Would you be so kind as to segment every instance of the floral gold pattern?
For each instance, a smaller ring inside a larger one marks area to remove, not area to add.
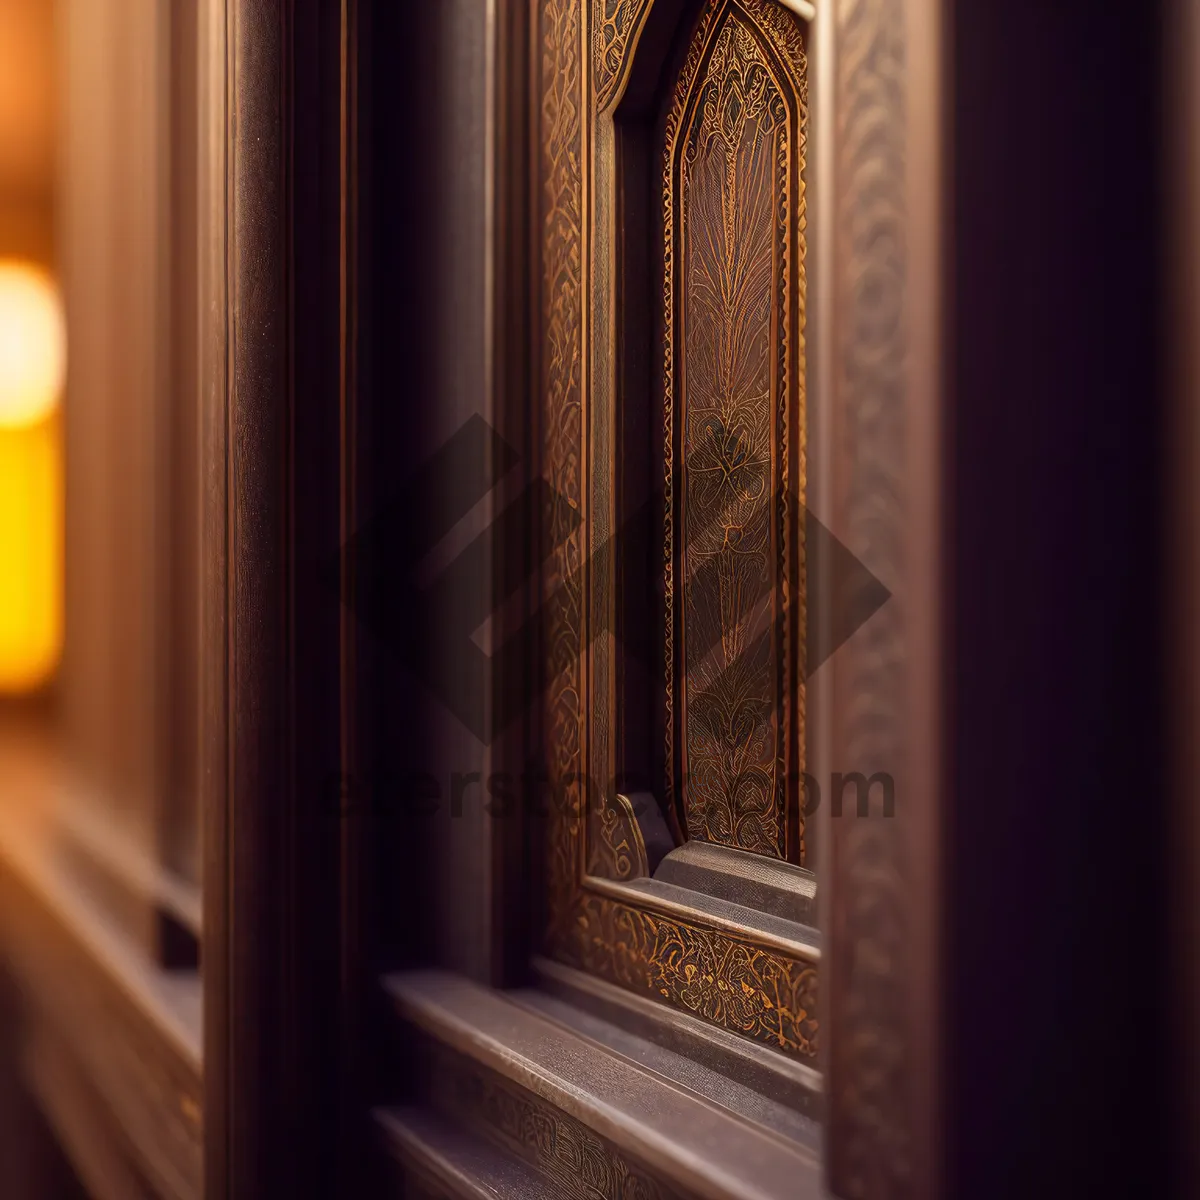
[[[668,791],[680,796],[689,836],[776,857],[803,861],[798,798],[790,797],[800,831],[789,854],[789,778],[798,779],[803,768],[803,639],[792,626],[803,613],[803,528],[785,497],[804,486],[803,176],[807,113],[806,59],[796,22],[769,0],[714,7],[694,38],[667,117],[663,180],[666,268],[664,277],[666,490],[665,588],[668,626]]]
[[[627,65],[631,35],[639,27],[650,6],[650,0],[596,0],[594,11],[594,49],[593,54],[594,84],[597,107],[603,110],[619,87]]]
[[[540,113],[542,333],[540,338],[543,439],[547,477],[567,504],[553,507],[543,535],[552,552],[545,557],[544,589],[549,605],[544,652],[549,683],[546,731],[550,768],[558,779],[568,779],[581,768],[582,734],[582,596],[567,582],[578,578],[583,554],[581,530],[565,519],[564,509],[582,510],[581,305],[582,238],[581,119],[582,98],[578,67],[581,5],[574,0],[544,0],[541,10],[541,77],[543,84]],[[547,881],[552,894],[570,894],[576,886],[582,855],[580,805],[558,804],[549,823]],[[553,902],[549,907],[551,922],[563,919],[564,907]]]
[[[752,937],[740,938],[585,891],[577,898],[571,939],[561,948],[563,959],[631,990],[648,994],[704,1019],[779,1050],[811,1060],[817,1052],[816,968],[813,963],[792,959],[754,944]]]

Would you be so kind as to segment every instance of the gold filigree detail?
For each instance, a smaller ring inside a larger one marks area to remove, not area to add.
[[[593,8],[593,81],[598,111],[606,108],[624,78],[631,36],[640,26],[650,6],[650,0],[595,0]]]
[[[575,0],[542,0],[541,19],[543,93],[540,107],[542,311],[541,366],[546,466],[557,495],[566,502],[551,509],[544,532],[547,548],[544,586],[550,604],[544,650],[549,687],[546,732],[551,768],[558,779],[568,779],[581,769],[583,605],[579,587],[583,552],[583,532],[568,521],[569,511],[582,512],[581,301],[582,220],[581,137],[582,100],[578,67],[581,5]],[[569,895],[577,884],[581,855],[581,803],[557,804],[549,824],[547,872],[551,892]],[[550,904],[550,919],[561,918],[562,905]]]
[[[787,1053],[814,1060],[817,1053],[817,969],[813,963],[794,959],[756,945],[750,937],[739,938],[584,890],[577,899],[567,938],[555,948],[563,961],[585,969],[627,989],[669,1003],[710,1022]]]
[[[624,881],[648,877],[650,873],[644,837],[629,797],[619,792],[607,797],[597,813],[599,828],[595,846],[589,839],[588,874],[604,878]]]

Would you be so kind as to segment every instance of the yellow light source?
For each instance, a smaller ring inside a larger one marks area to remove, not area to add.
[[[58,410],[65,371],[65,329],[60,298],[52,278],[33,264],[0,259],[0,693],[27,693],[45,684],[54,673],[61,655],[63,623],[62,573],[62,432]]]
[[[50,679],[58,664],[62,646],[62,451],[60,423],[56,414],[38,423],[19,429],[0,428],[0,693],[17,694],[35,690]]]
[[[24,428],[43,421],[59,404],[65,371],[66,347],[65,325],[59,293],[52,278],[36,266],[17,260],[0,260],[0,428]]]

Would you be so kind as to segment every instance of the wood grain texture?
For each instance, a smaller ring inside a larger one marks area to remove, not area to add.
[[[220,305],[210,353],[224,347],[224,375],[205,397],[206,457],[205,628],[224,654],[207,679],[204,916],[206,1170],[215,1195],[328,1194],[336,1190],[336,1136],[296,1138],[296,1130],[337,1129],[343,1025],[330,1019],[342,995],[341,948],[339,839],[321,819],[324,783],[341,769],[341,644],[337,591],[319,579],[321,561],[337,561],[345,454],[339,397],[343,370],[342,92],[344,7],[338,0],[267,7],[233,0],[212,8],[206,66],[216,84],[210,133],[216,147],[212,173],[225,189],[205,216],[217,265],[209,298]]]
[[[581,1122],[538,1098],[535,1094],[454,1054],[439,1056],[432,1099],[434,1104],[537,1170],[565,1200],[672,1200],[682,1194],[659,1182],[655,1176]]]
[[[941,1034],[938,950],[940,734],[939,505],[941,400],[940,395],[940,33],[935,6],[920,0],[841,0],[835,7],[833,242],[834,329],[832,362],[836,439],[833,469],[836,525],[848,548],[891,591],[891,598],[840,652],[833,679],[832,742],[837,758],[866,774],[892,773],[899,796],[894,819],[830,820],[827,866],[829,955],[823,981],[828,1007],[829,1178],[838,1195],[865,1200],[937,1195],[937,1048]]]
[[[579,1033],[572,1024],[512,995],[495,992],[442,972],[418,971],[388,977],[386,987],[413,1032],[413,1080],[418,1093],[450,1123],[457,1123],[528,1164],[570,1196],[578,1178],[598,1196],[634,1194],[701,1196],[721,1200],[730,1195],[765,1200],[787,1194],[797,1197],[817,1195],[821,1183],[812,1146],[761,1126],[662,1075],[628,1048],[608,1049],[614,1038]]]

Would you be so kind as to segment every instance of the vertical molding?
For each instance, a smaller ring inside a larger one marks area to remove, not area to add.
[[[529,45],[532,6],[525,0],[488,0],[490,17],[487,53],[491,64],[486,149],[489,158],[490,230],[487,247],[491,295],[485,332],[487,343],[487,386],[495,426],[530,465],[537,461],[531,450],[536,406],[530,370],[531,302],[530,240],[531,88]],[[527,858],[529,827],[520,805],[503,820],[490,820],[489,969],[491,981],[499,986],[524,980],[532,950],[527,910],[530,886]],[[518,595],[522,613],[531,617],[536,599],[536,574],[531,546],[527,544],[501,546],[494,568],[497,600],[507,601],[514,577],[524,580]],[[489,748],[488,772],[520,773],[531,759],[529,715],[524,715]],[[506,663],[493,682],[494,704],[501,705],[508,695],[531,695],[535,663]],[[504,640],[494,633],[493,652]]]
[[[291,795],[286,746],[287,554],[287,346],[285,57],[283,7],[231,0],[227,35],[230,67],[228,172],[229,188],[228,248],[229,380],[226,453],[227,553],[227,799],[225,987],[222,998],[230,1007],[224,1051],[228,1118],[228,1195],[236,1200],[277,1190],[282,1181],[275,1160],[282,1150],[277,1134],[295,1100],[275,1091],[282,1073],[280,1025],[288,1021],[282,990],[288,946],[279,942],[285,886],[284,808]]]
[[[361,321],[359,256],[360,236],[360,84],[361,6],[358,0],[340,0],[338,62],[338,349],[338,429],[340,481],[338,522],[340,591],[343,598],[338,614],[339,759],[342,779],[357,778],[361,770],[358,650],[354,617],[355,578],[348,544],[359,519],[359,326]],[[339,1093],[349,1101],[338,1105],[337,1151],[341,1164],[360,1163],[364,1157],[365,1057],[369,1053],[365,1025],[370,909],[369,842],[359,821],[342,821],[338,831],[338,958]],[[351,1191],[362,1190],[362,1179],[357,1170],[343,1185]]]
[[[228,57],[226,0],[200,0],[197,49],[198,117],[198,302],[199,395],[197,404],[200,490],[199,521],[200,565],[198,607],[200,632],[199,793],[202,826],[204,1045],[204,1170],[206,1195],[223,1198],[229,1191],[230,1113],[226,1098],[229,1086],[227,1051],[230,1012],[227,963],[229,890],[227,854],[229,844],[226,707],[228,659],[226,637],[228,529],[227,500],[228,311],[227,234]]]
[[[204,927],[206,1193],[215,1197],[248,1196],[260,1190],[268,1155],[267,1089],[279,1074],[266,1018],[274,964],[254,957],[275,942],[268,903],[275,876],[270,810],[286,795],[278,718],[282,650],[277,622],[283,606],[281,505],[283,444],[277,407],[283,393],[282,98],[282,23],[264,8],[214,0],[208,5],[202,73],[207,82],[205,188],[208,211],[206,256],[204,441],[205,519],[204,529],[205,741],[206,745]]]
[[[1166,42],[1164,116],[1169,162],[1167,227],[1172,254],[1170,351],[1172,445],[1169,553],[1167,664],[1172,688],[1173,764],[1171,940],[1174,999],[1173,1043],[1178,1047],[1173,1111],[1172,1148],[1175,1161],[1175,1195],[1194,1196],[1200,1188],[1200,1143],[1195,1135],[1200,1119],[1200,819],[1196,804],[1196,787],[1200,774],[1200,744],[1195,737],[1200,716],[1200,639],[1195,618],[1200,606],[1200,351],[1194,332],[1200,319],[1200,4],[1195,0],[1176,0]]]
[[[813,209],[808,223],[809,301],[807,308],[808,384],[808,510],[827,527],[834,527],[834,464],[836,458],[834,300],[836,217],[836,9],[830,3],[819,8],[812,19],[810,40],[810,150],[806,188]],[[817,669],[807,680],[806,752],[814,779],[829,780],[835,768],[833,750],[833,670]],[[822,578],[823,572],[811,571],[808,578],[807,619],[819,644],[831,645],[832,583]],[[831,877],[829,803],[825,803],[806,824],[813,846],[813,865],[818,881]],[[828,990],[821,991],[821,1024],[827,1019]],[[818,887],[817,902],[822,906],[826,889]],[[824,925],[820,908],[817,921]]]
[[[224,319],[225,379],[206,396],[206,639],[210,655],[224,648],[223,678],[211,663],[207,696],[209,780],[206,802],[204,906],[206,1192],[214,1197],[265,1195],[280,1180],[271,1165],[280,1148],[276,1132],[292,1109],[293,1099],[279,1093],[285,943],[281,942],[284,856],[282,809],[288,798],[284,681],[286,646],[286,303],[283,19],[278,8],[230,0],[210,8],[208,69],[214,86],[218,58],[224,50],[220,151],[215,128],[210,129],[213,177],[221,164],[224,270],[206,305],[215,325]],[[215,361],[218,337],[212,330],[207,349]],[[215,177],[206,194],[217,201]],[[215,97],[210,97],[210,119],[217,116]]]
[[[829,1176],[833,1192],[847,1200],[900,1200],[941,1194],[932,1137],[937,1125],[936,1032],[939,1028],[937,923],[939,743],[939,669],[940,279],[940,5],[934,0],[837,0],[834,277],[835,531],[893,596],[834,660],[833,746],[837,770],[890,773],[896,780],[896,817],[831,820],[827,881],[829,953],[822,982],[828,993]]]
[[[336,587],[329,587],[325,567],[336,563],[354,471],[348,439],[353,435],[349,190],[349,21],[353,6],[338,0],[275,6],[244,0],[214,0],[205,17],[205,362],[204,428],[205,530],[205,931],[206,1113],[208,1190],[213,1196],[328,1195],[338,1191],[340,1118],[353,1077],[342,1069],[353,1027],[348,984],[360,949],[347,938],[347,923],[355,919],[352,848],[325,808],[329,778],[345,764],[351,660]]]

